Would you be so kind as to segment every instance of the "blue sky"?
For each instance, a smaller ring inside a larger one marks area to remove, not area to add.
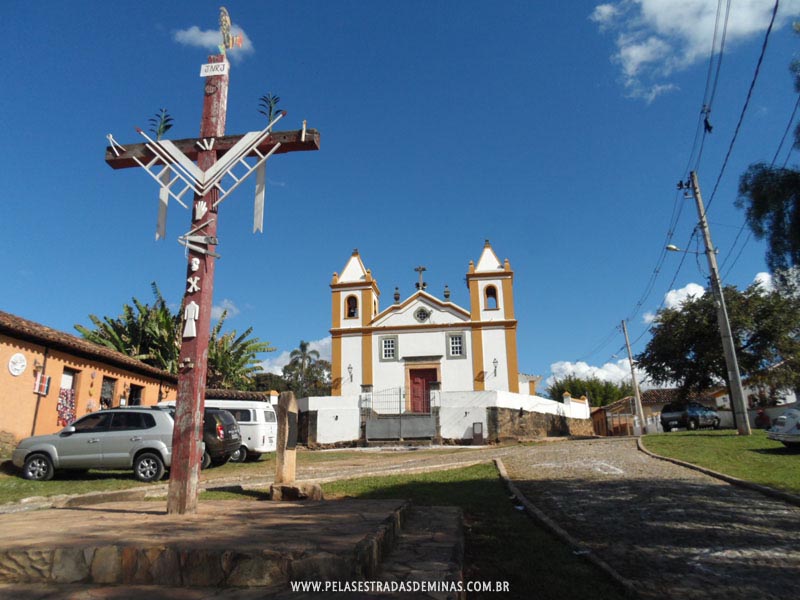
[[[214,305],[229,308],[228,326],[270,341],[278,350],[264,357],[273,368],[302,340],[315,341],[325,355],[330,324],[330,280],[356,247],[380,285],[384,308],[398,285],[404,298],[413,292],[416,265],[427,266],[428,291],[439,297],[447,283],[457,304],[468,305],[464,274],[487,240],[514,268],[520,370],[532,374],[596,373],[610,378],[626,372],[620,321],[626,318],[636,352],[647,343],[647,316],[708,276],[704,260],[661,253],[666,241],[685,247],[697,219],[693,204],[676,193],[675,184],[697,168],[725,281],[743,288],[765,269],[763,244],[739,234],[744,214],[734,207],[739,176],[753,162],[772,160],[797,100],[788,68],[800,41],[790,26],[800,13],[800,0],[783,0],[746,114],[723,172],[723,165],[754,73],[773,3],[769,0],[740,0],[732,4],[710,117],[714,132],[705,136],[699,161],[695,142],[707,88],[717,1],[543,2],[412,2],[318,1],[226,3],[234,24],[246,36],[243,49],[232,51],[227,134],[263,129],[257,99],[270,91],[288,113],[278,129],[299,129],[303,119],[322,132],[321,151],[277,156],[269,161],[264,234],[251,234],[253,181],[245,184],[221,206]],[[175,118],[168,139],[198,136],[203,84],[198,71],[211,51],[200,46],[217,27],[219,3],[199,1],[34,3],[9,0],[0,30],[7,48],[0,108],[5,186],[1,309],[73,334],[75,323],[89,324],[88,315],[116,315],[131,297],[151,301],[150,282],[157,282],[166,298],[177,306],[184,290],[185,257],[175,239],[189,228],[189,213],[172,204],[165,241],[154,241],[158,188],[141,169],[114,171],[103,162],[107,133],[123,144],[139,142],[136,132],[162,106]]]

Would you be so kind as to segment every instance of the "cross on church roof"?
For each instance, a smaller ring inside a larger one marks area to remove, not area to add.
[[[419,266],[414,269],[418,274],[419,278],[418,284],[417,282],[416,287],[419,290],[426,290],[427,284],[423,280],[423,274],[427,269],[423,266]]]

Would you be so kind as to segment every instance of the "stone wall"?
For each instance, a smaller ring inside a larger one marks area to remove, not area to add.
[[[592,424],[590,419],[575,419],[564,416],[497,407],[487,407],[487,433],[486,440],[490,442],[509,440],[525,441],[543,437],[594,435]]]
[[[10,458],[14,449],[16,448],[18,441],[13,434],[4,431],[0,431],[0,458]]]

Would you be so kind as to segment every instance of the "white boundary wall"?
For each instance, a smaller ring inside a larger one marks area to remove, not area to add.
[[[567,397],[563,403],[540,397],[500,391],[466,392],[442,392],[440,394],[440,430],[442,438],[451,439],[473,439],[473,424],[481,422],[485,436],[487,434],[486,407],[496,407],[551,414],[580,419],[590,419],[588,403],[570,401]],[[297,401],[300,412],[317,411],[317,443],[326,444],[358,440],[360,435],[359,396],[350,396],[301,398]]]
[[[316,397],[302,398],[298,400],[298,410],[302,412],[317,411],[317,423],[316,442],[322,444],[328,444],[347,441],[358,440],[360,436],[360,417],[358,401],[358,396]]]

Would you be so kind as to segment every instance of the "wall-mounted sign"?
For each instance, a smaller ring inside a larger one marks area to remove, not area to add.
[[[220,75],[224,75],[228,73],[228,69],[229,65],[226,60],[226,62],[216,63],[212,63],[204,64],[201,66],[200,77],[206,77]]]
[[[16,353],[9,358],[8,367],[9,371],[14,377],[21,375],[25,370],[27,366],[27,361],[24,355],[20,353]]]

